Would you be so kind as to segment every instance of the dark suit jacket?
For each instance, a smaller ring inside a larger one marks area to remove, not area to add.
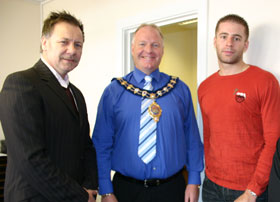
[[[270,178],[268,186],[268,202],[279,202],[280,200],[280,138],[277,143],[276,151],[273,158],[273,162],[271,171]]]
[[[6,140],[8,155],[8,162],[6,174],[4,194],[5,202],[29,201],[44,202],[79,202],[88,201],[88,193],[82,188],[93,189],[97,189],[97,180],[96,157],[95,150],[89,135],[89,126],[85,101],[81,92],[71,83],[70,86],[76,100],[79,112],[75,112],[75,109],[65,91],[51,72],[40,59],[33,67],[27,70],[11,74],[7,77],[0,95],[0,115],[2,126]]]

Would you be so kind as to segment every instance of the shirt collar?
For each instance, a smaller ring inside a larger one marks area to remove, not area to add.
[[[62,87],[67,88],[69,84],[69,77],[67,73],[64,79],[63,79],[57,71],[44,59],[42,55],[40,56],[42,57],[40,57],[43,63],[46,65],[56,78]]]
[[[138,83],[142,83],[141,82],[144,78],[146,75],[146,74],[135,67],[133,73],[133,75],[135,79]],[[158,82],[159,82],[160,78],[160,74],[159,69],[157,69],[149,75],[151,76],[151,77]]]

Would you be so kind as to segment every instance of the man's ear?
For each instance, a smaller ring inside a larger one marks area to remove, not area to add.
[[[135,52],[134,51],[134,45],[136,44],[132,43],[131,46],[131,53]]]
[[[41,39],[41,46],[43,51],[46,51],[47,49],[47,41],[48,41],[46,37],[44,36],[42,36]]]
[[[214,47],[216,48],[216,37],[215,35],[213,42]]]
[[[243,52],[246,52],[248,49],[249,45],[249,41],[247,40],[245,43],[245,44]]]

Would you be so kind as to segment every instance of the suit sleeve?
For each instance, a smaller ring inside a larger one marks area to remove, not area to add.
[[[271,202],[275,202],[279,201],[280,197],[279,186],[280,188],[280,140],[279,138],[277,145],[276,151],[273,158],[273,162],[272,166],[268,188],[268,201]]]
[[[83,131],[84,139],[84,166],[84,177],[83,186],[87,189],[97,190],[98,188],[97,164],[96,155],[96,151],[91,138],[90,139],[89,128],[88,117],[87,113],[86,104],[83,96],[81,92],[77,89],[77,99],[81,99],[81,103],[80,107],[84,108],[79,110],[84,112],[80,112],[84,115],[84,121],[86,125],[84,128],[84,133]]]
[[[84,154],[85,158],[84,163],[84,170],[85,172],[83,186],[84,187],[87,189],[96,190],[98,189],[98,182],[97,169],[96,156],[96,152],[94,147],[93,146],[92,141],[89,136],[89,138],[86,138],[85,143],[85,149]]]
[[[75,201],[88,202],[88,194],[79,184],[55,166],[51,161],[46,150],[44,138],[45,134],[44,123],[44,106],[43,101],[39,93],[31,83],[24,77],[21,74],[17,73],[9,76],[6,80],[0,97],[1,121],[7,144],[9,162],[19,169],[15,172],[20,172],[20,174],[28,183],[31,187],[42,195],[49,201],[60,201],[69,202]]]

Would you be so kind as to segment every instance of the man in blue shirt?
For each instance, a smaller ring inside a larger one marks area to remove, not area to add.
[[[190,91],[186,84],[177,78],[161,73],[158,69],[163,53],[163,37],[158,27],[152,24],[143,24],[136,30],[132,43],[132,54],[135,66],[135,70],[122,78],[115,79],[105,90],[100,100],[95,127],[93,134],[93,141],[97,152],[99,187],[99,193],[102,197],[102,202],[183,202],[197,202],[199,194],[200,174],[204,167],[203,162],[203,146],[201,142],[193,107]],[[182,172],[184,165],[188,171],[188,185],[186,185]],[[116,171],[112,184],[110,176],[111,169]]]

